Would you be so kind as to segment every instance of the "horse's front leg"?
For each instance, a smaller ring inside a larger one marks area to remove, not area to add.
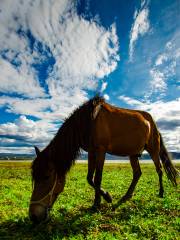
[[[101,202],[101,196],[109,203],[113,202],[112,201],[112,198],[110,194],[109,193],[104,191],[101,187],[102,175],[103,169],[105,158],[105,151],[104,151],[101,149],[100,149],[96,151],[96,165],[94,181],[95,194],[94,207],[99,207]]]
[[[94,207],[99,207],[101,202],[101,187],[102,175],[103,169],[105,158],[105,152],[101,150],[97,150],[99,151],[96,151],[96,162],[95,175],[94,180],[95,194]]]
[[[95,189],[95,195],[94,206],[96,206],[96,208],[99,204],[100,206],[101,198],[99,195],[99,194],[109,203],[113,202],[112,201],[112,198],[110,194],[102,189],[100,186],[101,186],[102,174],[104,162],[105,156],[105,152],[104,154],[100,153],[100,154],[95,154],[95,151],[89,151],[88,154],[88,169],[87,180],[90,185]],[[95,170],[96,171],[95,178],[93,179]],[[100,157],[98,156],[100,155]]]

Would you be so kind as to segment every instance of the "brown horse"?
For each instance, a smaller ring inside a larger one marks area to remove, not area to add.
[[[99,207],[101,200],[101,196],[108,202],[113,202],[110,194],[101,188],[102,173],[106,153],[122,156],[129,156],[131,165],[133,170],[133,178],[128,190],[118,203],[124,202],[132,196],[134,189],[141,175],[141,171],[138,158],[145,149],[148,152],[154,162],[159,178],[160,189],[159,190],[159,196],[163,198],[162,170],[160,158],[168,177],[175,186],[176,183],[177,172],[172,163],[169,157],[161,136],[150,114],[146,112],[119,108],[110,105],[105,102],[103,98],[96,96],[75,110],[69,118],[64,122],[54,138],[46,148],[41,152],[35,147],[37,156],[32,165],[32,174],[34,187],[30,202],[29,213],[30,219],[34,222],[38,223],[46,219],[48,214],[48,210],[51,208],[59,193],[63,191],[66,175],[80,152],[80,148],[88,152],[88,171],[87,178],[88,182],[95,190],[95,195],[94,206]]]

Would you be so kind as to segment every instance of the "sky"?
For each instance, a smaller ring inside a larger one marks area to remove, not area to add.
[[[108,103],[125,108],[145,110],[152,114],[164,139],[166,145],[169,151],[180,151],[180,21],[180,0],[125,0],[28,0],[0,0],[0,153],[34,153],[33,145],[37,145],[40,149],[44,148],[54,136],[66,117],[77,107],[97,93],[102,94]]]

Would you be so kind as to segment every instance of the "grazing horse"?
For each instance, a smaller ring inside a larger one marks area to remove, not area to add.
[[[161,165],[161,161],[166,173],[171,182],[176,185],[177,170],[174,167],[169,157],[161,136],[154,121],[149,113],[143,111],[123,109],[112,106],[105,102],[103,98],[96,96],[82,105],[72,113],[70,117],[66,119],[49,145],[41,152],[35,147],[37,158],[33,161],[32,168],[32,176],[34,185],[29,208],[29,214],[30,218],[33,222],[38,223],[46,219],[48,215],[48,211],[53,205],[59,193],[63,191],[66,175],[77,158],[81,149],[88,151],[88,169],[87,180],[90,185],[94,188],[95,192],[94,206],[99,207],[101,200],[101,195],[107,202],[111,203],[112,199],[110,194],[101,188],[101,184],[103,168],[106,153],[113,154],[120,156],[129,156],[133,172],[133,179],[126,193],[118,203],[124,202],[132,196],[134,189],[141,175],[141,171],[138,159],[144,149],[149,153],[155,165],[159,178],[159,196],[163,197],[162,169]]]

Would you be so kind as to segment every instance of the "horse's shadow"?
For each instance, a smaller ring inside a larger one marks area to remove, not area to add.
[[[32,224],[28,217],[16,220],[7,220],[3,222],[0,227],[0,239],[20,239],[18,240],[25,239],[34,239],[38,240],[38,239],[42,240],[47,239],[54,239],[54,237],[58,235],[58,239],[62,239],[63,237],[74,236],[80,234],[84,236],[84,237],[88,234],[90,226],[92,227],[92,220],[94,214],[98,213],[106,217],[113,218],[114,212],[108,211],[107,206],[101,206],[103,207],[99,210],[89,207],[82,207],[78,208],[78,211],[68,211],[65,209],[60,208],[60,214],[57,216],[52,216],[46,223],[42,223],[38,225]],[[130,217],[127,211],[125,212],[120,210],[116,214],[116,218],[120,220],[126,220]],[[102,225],[106,222],[99,220],[101,221],[97,223]]]

